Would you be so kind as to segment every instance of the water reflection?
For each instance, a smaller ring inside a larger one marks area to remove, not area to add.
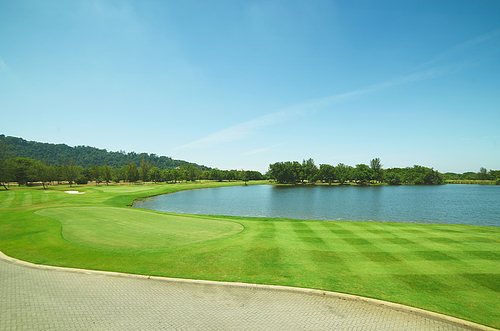
[[[366,187],[344,186],[282,186],[260,185],[258,186],[237,186],[185,191],[155,197],[134,203],[135,207],[178,213],[287,218],[327,220],[364,220],[402,222],[465,224],[500,226],[500,186],[462,185],[422,186],[370,186]]]

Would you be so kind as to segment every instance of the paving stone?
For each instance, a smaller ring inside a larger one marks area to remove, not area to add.
[[[466,330],[485,329],[462,325],[441,319],[374,303],[279,288],[252,286],[236,286],[229,284],[177,281],[169,279],[121,276],[113,274],[43,268],[19,263],[5,258],[0,255],[0,330],[297,330]]]

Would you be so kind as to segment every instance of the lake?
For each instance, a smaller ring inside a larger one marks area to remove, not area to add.
[[[251,185],[190,190],[157,196],[134,202],[134,207],[167,212],[194,214],[303,219],[402,222],[461,224],[492,226],[500,226],[500,186],[466,185],[416,186],[307,186],[299,185],[293,186]]]

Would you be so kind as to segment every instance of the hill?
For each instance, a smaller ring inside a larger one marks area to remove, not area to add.
[[[159,156],[155,154],[140,153],[132,152],[126,153],[122,151],[118,152],[113,152],[88,146],[78,146],[72,147],[65,144],[56,144],[31,141],[16,137],[6,136],[2,134],[0,137],[0,144],[4,143],[8,146],[14,157],[25,157],[41,161],[47,161],[52,165],[63,164],[72,158],[76,164],[85,168],[90,167],[92,164],[100,166],[107,165],[114,168],[120,168],[127,165],[129,161],[139,165],[142,159],[149,162],[161,169],[172,169],[186,164],[190,164],[202,170],[209,170],[212,168],[181,160],[176,160],[166,156]]]

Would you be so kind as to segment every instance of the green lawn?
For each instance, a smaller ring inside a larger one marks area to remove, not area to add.
[[[70,207],[50,208],[38,210],[35,214],[51,218],[60,222],[62,226],[62,237],[71,243],[94,248],[130,250],[161,249],[193,244],[233,235],[243,230],[243,226],[235,222],[206,219],[194,219],[188,217],[153,213],[146,213],[141,210],[110,207],[98,207],[87,206],[83,207]]]
[[[124,207],[137,198],[177,190],[225,185],[229,183],[140,185],[77,187],[70,189],[87,192],[80,195],[72,195],[62,192],[69,187],[52,187],[48,190],[23,188],[0,192],[0,250],[10,256],[36,263],[174,277],[285,285],[329,290],[377,298],[430,310],[500,328],[500,228],[456,225],[364,222],[316,221],[168,214]]]

